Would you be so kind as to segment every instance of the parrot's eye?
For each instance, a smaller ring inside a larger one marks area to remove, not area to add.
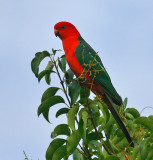
[[[65,29],[67,27],[64,25],[63,24],[62,29]]]

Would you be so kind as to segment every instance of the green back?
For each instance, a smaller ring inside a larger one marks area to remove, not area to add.
[[[80,44],[78,46],[75,52],[75,54],[79,62],[82,66],[88,73],[92,78],[107,94],[117,105],[121,105],[122,104],[122,100],[121,98],[116,91],[111,82],[111,80],[98,55],[92,48],[88,43],[86,43],[82,37],[79,37]]]

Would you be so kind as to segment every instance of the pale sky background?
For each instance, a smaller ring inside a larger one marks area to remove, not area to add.
[[[51,141],[50,134],[57,124],[66,122],[64,115],[57,119],[55,119],[54,115],[58,108],[62,107],[62,105],[53,107],[53,113],[50,112],[50,119],[53,124],[49,124],[41,115],[38,119],[37,113],[37,109],[40,103],[41,95],[48,87],[42,79],[40,85],[31,70],[31,62],[36,52],[46,50],[51,51],[52,48],[57,49],[62,49],[62,44],[60,40],[54,36],[53,30],[54,24],[60,21],[68,21],[74,24],[78,29],[83,37],[99,54],[109,74],[116,89],[123,98],[128,97],[128,107],[134,107],[140,111],[147,106],[153,107],[153,0],[63,0],[0,0],[0,72],[1,76],[0,81],[0,159],[5,160],[24,160],[23,149],[30,160],[44,160],[47,147]],[[153,109],[147,109],[141,114],[147,116],[153,114]],[[52,86],[55,86],[58,81],[55,76],[52,79]],[[42,65],[42,69],[47,62],[47,59]]]

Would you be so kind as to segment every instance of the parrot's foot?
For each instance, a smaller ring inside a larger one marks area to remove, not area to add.
[[[96,99],[100,101],[101,102],[107,103],[107,99],[104,93],[99,93],[95,92],[96,96]]]
[[[78,76],[77,81],[82,84],[86,84],[87,80],[88,81],[90,80],[85,77],[79,77]]]

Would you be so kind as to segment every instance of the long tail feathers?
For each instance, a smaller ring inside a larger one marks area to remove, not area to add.
[[[105,94],[108,100],[107,103],[108,107],[116,121],[120,127],[122,131],[126,137],[126,138],[128,141],[131,147],[134,147],[134,143],[133,143],[129,133],[127,129],[121,119],[112,101],[107,94]]]

